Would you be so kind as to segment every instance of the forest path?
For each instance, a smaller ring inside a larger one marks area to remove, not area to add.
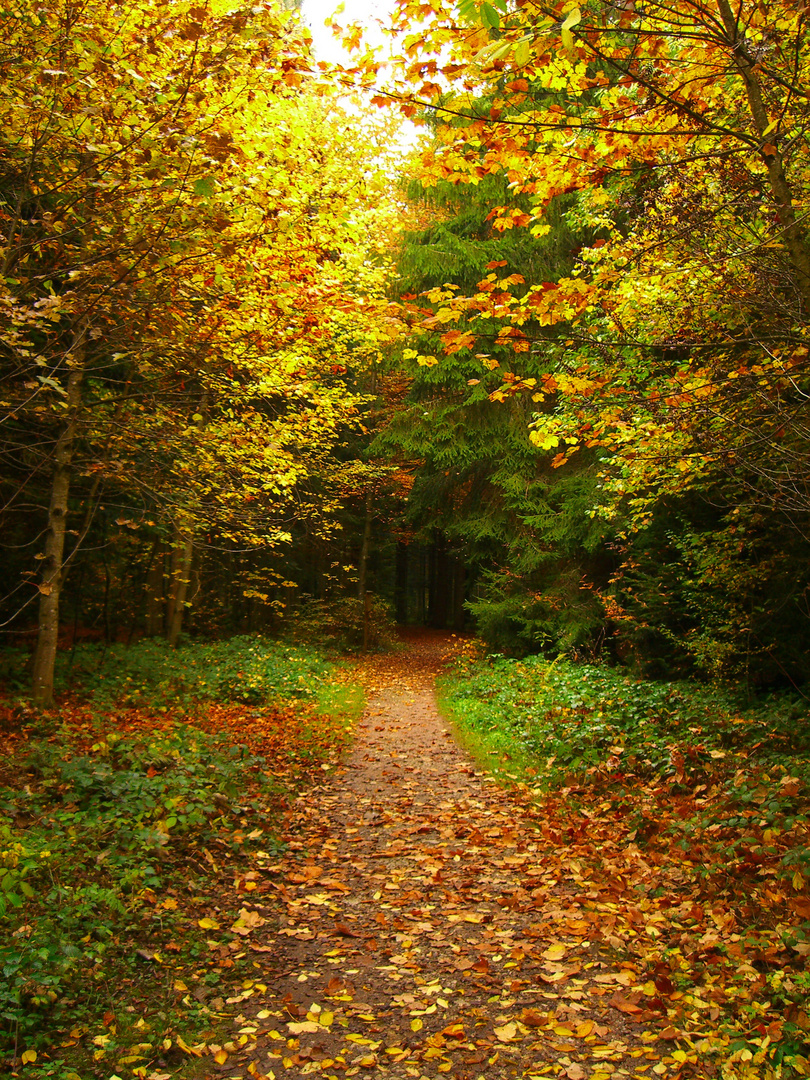
[[[660,1058],[636,1021],[641,1010],[629,989],[638,981],[632,964],[620,964],[609,941],[611,905],[572,867],[560,863],[560,847],[543,839],[546,826],[528,800],[498,786],[474,766],[456,744],[436,710],[432,687],[449,639],[423,635],[403,653],[365,663],[358,672],[371,690],[352,754],[317,788],[303,793],[293,810],[284,860],[261,868],[273,882],[280,905],[246,904],[267,922],[249,935],[258,985],[247,987],[244,1007],[254,1077],[381,1075],[401,1080],[449,1075],[461,1080],[558,1075],[574,1080],[596,1077],[644,1077]]]

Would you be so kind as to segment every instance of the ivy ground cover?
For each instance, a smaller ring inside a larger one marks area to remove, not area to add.
[[[613,909],[603,917],[616,925],[611,938],[618,955],[648,976],[629,1002],[638,1015],[656,1014],[674,1039],[680,1036],[685,1076],[704,1075],[709,1059],[724,1062],[725,1075],[775,1076],[808,1075],[810,904],[807,888],[808,748],[806,704],[786,697],[747,702],[728,690],[684,684],[642,683],[602,668],[533,659],[518,661],[493,656],[486,661],[464,660],[443,686],[443,704],[469,748],[507,783],[516,784],[545,811],[544,834],[558,846],[571,879],[611,882]]]

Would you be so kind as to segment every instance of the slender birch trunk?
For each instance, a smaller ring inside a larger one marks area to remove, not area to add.
[[[66,421],[57,441],[54,457],[54,467],[44,552],[45,559],[39,589],[40,593],[37,642],[33,665],[32,696],[35,704],[46,708],[53,703],[54,673],[57,651],[60,600],[64,576],[64,555],[69,494],[84,370],[86,326],[77,332],[72,352],[74,366],[70,372],[67,385],[67,410]]]

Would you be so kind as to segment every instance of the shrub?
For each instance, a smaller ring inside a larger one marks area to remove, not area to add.
[[[57,674],[59,687],[81,686],[83,692],[96,702],[157,707],[208,701],[260,704],[281,699],[314,698],[329,669],[322,655],[314,649],[272,641],[257,635],[236,637],[222,641],[187,644],[173,650],[162,640],[145,640],[132,645],[82,645],[60,659]]]

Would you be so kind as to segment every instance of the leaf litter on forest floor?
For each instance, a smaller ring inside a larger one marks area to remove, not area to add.
[[[168,1076],[196,1076],[194,1061],[229,1058],[250,1041],[250,1025],[242,1022],[232,1040],[223,1038],[241,1004],[267,988],[244,978],[252,972],[247,943],[265,920],[247,901],[256,895],[280,852],[275,834],[295,792],[334,765],[347,738],[349,717],[339,707],[353,703],[342,689],[333,716],[302,702],[255,706],[214,704],[189,711],[126,707],[105,711],[66,696],[56,711],[39,717],[0,697],[0,746],[5,750],[0,855],[0,966],[5,972],[0,1025],[0,1069],[42,1078],[100,1075],[147,1076],[169,1067]]]
[[[409,655],[366,664],[359,673],[374,691],[352,755],[321,788],[300,796],[288,830],[288,854],[249,899],[267,923],[252,935],[257,972],[270,990],[252,1000],[269,1016],[228,1064],[232,1077],[387,1075],[418,1078],[449,1073],[460,1079],[561,1076],[569,1079],[666,1077],[672,1080],[779,1076],[778,1059],[770,1052],[781,1037],[784,1020],[777,1003],[756,995],[766,981],[762,960],[777,964],[784,950],[776,932],[763,930],[751,941],[721,903],[707,911],[682,891],[680,868],[653,861],[619,834],[609,813],[581,812],[562,798],[537,804],[519,790],[496,787],[463,757],[438,719],[429,686],[437,657]],[[801,1075],[806,1061],[798,1054],[784,1075]]]
[[[208,1076],[248,1077],[386,1075],[399,1080],[451,1074],[461,1080],[514,1076],[586,1078],[770,1078],[806,1075],[803,1011],[782,1015],[777,985],[782,965],[792,979],[802,950],[786,952],[778,926],[749,926],[725,894],[708,903],[694,894],[694,868],[638,846],[608,804],[563,792],[539,802],[518,786],[506,792],[461,755],[437,721],[430,689],[437,651],[424,648],[365,662],[353,673],[374,695],[352,758],[288,808],[286,856],[255,850],[262,831],[241,820],[231,843],[200,851],[198,862],[217,883],[217,898],[195,899],[143,891],[144,908],[206,931],[209,960],[184,966],[177,938],[150,952],[150,966],[172,977],[178,1008],[201,1008],[211,1028],[190,1039],[172,1027],[158,1046],[139,1043],[116,1057],[118,1072],[143,1077],[197,1075],[195,1060]],[[250,709],[216,710],[206,720],[237,737],[241,727],[261,754],[262,724],[250,729]],[[113,1022],[93,1043],[97,1061],[114,1056]],[[283,723],[278,722],[275,772],[285,771]],[[128,720],[148,731],[150,720],[133,711]],[[70,1040],[87,1041],[92,1033],[77,1027]],[[86,723],[88,739],[99,737],[96,724]],[[788,1066],[787,1040],[798,1042]]]

